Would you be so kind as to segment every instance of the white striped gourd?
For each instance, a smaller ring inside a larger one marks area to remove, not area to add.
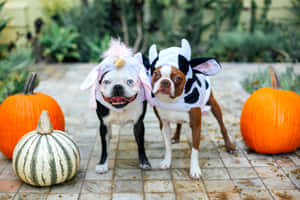
[[[40,117],[37,128],[35,131],[30,132],[21,138],[14,149],[13,156],[13,168],[18,177],[25,182],[31,185],[38,186],[48,186],[64,182],[73,178],[79,170],[80,166],[80,155],[78,147],[70,137],[64,132],[57,130],[53,130],[49,116],[47,111],[43,111]]]

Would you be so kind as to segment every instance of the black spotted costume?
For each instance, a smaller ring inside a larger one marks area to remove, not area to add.
[[[199,58],[191,59],[191,49],[189,44],[186,39],[182,39],[181,43],[181,47],[172,47],[162,50],[158,54],[157,52],[156,45],[152,45],[149,50],[149,61],[144,55],[143,60],[144,64],[147,69],[147,72],[150,80],[152,74],[155,69],[161,66],[171,66],[175,67],[179,69],[184,73],[186,77],[186,81],[183,94],[175,102],[169,103],[161,101],[153,95],[151,102],[154,106],[180,111],[188,111],[194,107],[200,107],[204,113],[208,112],[211,107],[206,105],[209,99],[211,92],[211,86],[210,81],[208,76],[216,74],[221,68],[219,63],[215,59],[211,58]]]

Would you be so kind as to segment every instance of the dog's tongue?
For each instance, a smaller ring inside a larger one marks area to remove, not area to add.
[[[118,96],[114,96],[116,97],[111,97],[111,102],[114,103],[122,103],[126,102],[126,98],[124,97]]]

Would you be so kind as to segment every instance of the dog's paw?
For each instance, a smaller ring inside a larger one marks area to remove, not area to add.
[[[172,138],[171,140],[172,144],[175,144],[180,142],[181,141],[177,138]]]
[[[144,163],[140,163],[139,166],[140,168],[144,170],[148,170],[152,169],[152,166],[151,165],[148,161]]]
[[[191,178],[196,179],[200,179],[201,175],[202,175],[200,167],[197,165],[193,165],[195,166],[191,166],[190,170],[190,174]]]
[[[95,168],[96,172],[96,173],[101,174],[108,172],[108,167],[107,163],[103,163],[105,164],[100,164],[96,165],[96,170]]]
[[[230,143],[225,145],[226,147],[227,152],[231,154],[233,154],[235,151],[236,150],[235,145],[234,145]]]
[[[160,168],[162,169],[166,169],[170,168],[171,164],[171,159],[167,158],[164,159],[164,160],[160,162]]]

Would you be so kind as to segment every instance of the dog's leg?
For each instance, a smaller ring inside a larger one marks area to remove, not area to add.
[[[157,117],[159,122],[160,130],[162,130],[163,125],[157,110],[156,107],[153,107],[154,112],[156,116]]]
[[[180,141],[180,133],[182,125],[183,124],[178,123],[176,129],[174,136],[172,138],[172,144],[179,143]]]
[[[100,128],[100,132],[102,151],[101,156],[99,164],[96,165],[96,173],[106,173],[108,170],[108,159],[109,145],[111,134],[111,125],[106,126],[103,122],[102,120],[101,123]]]
[[[221,109],[219,105],[215,99],[213,95],[213,93],[211,93],[210,97],[207,104],[211,106],[211,109],[213,114],[217,120],[221,129],[221,133],[222,133],[225,144],[226,149],[229,153],[233,153],[235,151],[235,147],[231,142],[227,132],[227,130],[224,124],[223,120],[222,113]]]
[[[142,119],[140,119],[134,126],[134,133],[136,141],[138,146],[139,160],[139,165],[141,169],[150,169],[152,168],[151,165],[148,160],[145,152],[144,141],[144,134],[145,130],[144,127],[144,123]]]
[[[139,165],[141,169],[150,169],[152,168],[150,163],[149,162],[145,152],[144,141],[144,132],[145,134],[144,122],[143,122],[147,108],[147,103],[145,100],[143,103],[143,112],[138,120],[134,125],[134,134],[138,147],[139,161]]]
[[[191,154],[190,171],[190,176],[195,179],[199,179],[201,175],[201,171],[199,165],[199,149],[201,134],[201,120],[202,116],[201,109],[199,108],[192,108],[190,111],[190,124],[192,131],[192,150]]]
[[[170,123],[166,121],[162,121],[162,134],[164,139],[165,145],[165,155],[164,160],[160,163],[160,167],[163,169],[165,169],[170,168],[171,164],[172,155],[171,142],[171,132]]]

